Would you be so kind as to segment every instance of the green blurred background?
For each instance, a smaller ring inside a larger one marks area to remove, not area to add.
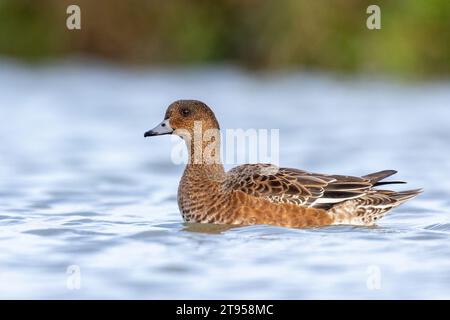
[[[253,0],[175,0],[158,1],[150,0],[0,0],[0,55],[36,62],[76,56],[91,56],[125,64],[164,65],[177,65],[231,63],[254,69],[300,69],[327,70],[350,73],[355,72],[392,74],[404,77],[447,77],[450,72],[450,0],[396,0],[374,1],[352,0],[291,0],[275,1]],[[82,30],[70,31],[66,28],[66,9],[69,4],[78,4],[81,8]],[[368,30],[366,26],[366,7],[374,3],[381,7],[381,30]]]

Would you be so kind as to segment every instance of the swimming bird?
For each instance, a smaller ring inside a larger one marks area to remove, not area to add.
[[[144,137],[175,134],[185,140],[188,149],[189,159],[178,187],[178,205],[183,218],[186,222],[240,225],[266,224],[287,227],[312,227],[343,224],[368,226],[373,224],[390,210],[420,194],[420,189],[399,192],[377,189],[379,186],[405,182],[397,181],[382,181],[397,172],[393,170],[385,170],[360,177],[314,173],[292,168],[279,168],[269,164],[248,164],[237,166],[226,173],[220,159],[220,126],[212,110],[205,103],[195,100],[178,100],[169,106],[161,123],[153,129],[145,133]],[[205,132],[209,132],[208,138],[203,137]]]

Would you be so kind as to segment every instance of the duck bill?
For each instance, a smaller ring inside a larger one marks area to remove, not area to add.
[[[158,125],[154,128],[146,132],[145,131],[144,137],[158,136],[163,135],[172,134],[174,130],[171,128],[170,124],[169,119],[167,119],[163,121]]]

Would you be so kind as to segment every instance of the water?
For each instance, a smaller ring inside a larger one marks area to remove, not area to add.
[[[450,82],[401,84],[385,79],[346,78],[323,74],[251,74],[228,68],[131,70],[94,63],[64,63],[33,67],[2,61],[0,65],[0,289],[0,298],[135,298],[139,299],[170,298],[279,298],[294,299],[317,298],[450,298],[450,165],[449,156]],[[393,211],[374,227],[338,226],[298,230],[267,226],[255,226],[235,228],[183,224],[176,203],[176,189],[183,167],[171,163],[171,137],[144,139],[143,133],[161,121],[167,104],[179,98],[197,98],[213,106],[223,128],[280,128],[280,161],[282,165],[327,173],[361,175],[383,169],[399,169],[398,179],[410,181],[406,188],[425,187],[425,194]]]

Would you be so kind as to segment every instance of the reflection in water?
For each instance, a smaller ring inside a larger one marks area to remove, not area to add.
[[[134,71],[94,66],[66,65],[31,68],[3,63],[0,75],[0,120],[0,209],[0,298],[252,298],[256,299],[271,298],[450,298],[450,246],[449,192],[450,188],[449,132],[448,128],[450,83],[400,85],[392,82],[343,79],[311,74],[244,74],[237,71],[220,69],[164,71],[158,70]],[[178,98],[196,98],[211,104],[224,128],[280,128],[280,165],[327,173],[362,175],[384,169],[399,169],[398,179],[412,182],[406,188],[425,188],[424,194],[392,212],[374,227],[333,226],[320,228],[294,229],[266,226],[242,227],[184,224],[178,211],[176,194],[183,167],[172,164],[170,159],[173,143],[169,137],[145,141],[141,133],[160,120],[168,104]],[[81,273],[81,289],[66,288],[68,266],[78,266]],[[367,286],[368,271],[380,270],[381,287],[376,290]]]
[[[234,228],[242,227],[243,226],[223,225],[210,224],[190,223],[185,223],[185,227],[181,231],[193,232],[209,234],[220,234],[225,232]]]

